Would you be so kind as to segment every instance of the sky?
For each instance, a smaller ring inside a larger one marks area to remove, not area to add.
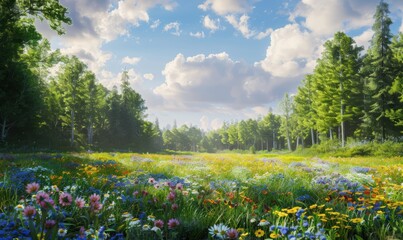
[[[95,73],[99,82],[111,90],[114,85],[119,86],[122,71],[128,70],[130,84],[146,101],[148,121],[154,122],[157,118],[161,127],[186,124],[199,127],[205,130],[217,129],[225,122],[231,122],[264,116],[270,111],[278,112],[278,104],[285,93],[294,93],[305,75],[312,72],[323,48],[323,43],[332,38],[335,32],[342,31],[353,37],[358,45],[367,48],[372,37],[373,16],[379,0],[115,0],[60,0],[61,4],[68,8],[69,16],[72,20],[72,25],[65,26],[66,33],[61,36],[50,30],[46,22],[36,21],[37,28],[51,43],[53,49],[60,49],[62,53],[78,56]],[[393,35],[403,31],[403,0],[385,0],[389,4],[390,16],[393,22],[391,28]]]

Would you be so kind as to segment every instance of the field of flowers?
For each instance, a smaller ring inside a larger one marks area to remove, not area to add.
[[[168,155],[113,153],[37,154],[0,154],[0,239],[223,239],[403,239],[403,158],[316,158],[285,155],[214,154]]]

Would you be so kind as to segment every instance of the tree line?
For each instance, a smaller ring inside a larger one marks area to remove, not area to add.
[[[146,120],[146,105],[140,94],[130,87],[128,74],[125,70],[121,76],[121,83],[110,91],[98,82],[96,77],[81,60],[74,56],[66,56],[57,51],[52,51],[49,42],[36,31],[33,19],[38,18],[47,20],[51,28],[59,34],[65,33],[62,24],[70,24],[72,20],[67,17],[67,9],[56,0],[35,1],[31,0],[3,0],[0,4],[0,80],[0,143],[2,147],[29,147],[55,149],[77,149],[151,151],[160,151],[164,149],[191,151],[206,151],[210,152],[229,149],[273,150],[286,148],[290,150],[313,145],[329,140],[337,140],[343,148],[348,138],[360,141],[398,141],[402,139],[403,123],[403,34],[392,35],[390,29],[391,21],[387,4],[381,0],[374,16],[373,35],[369,49],[365,52],[346,33],[338,32],[323,45],[324,50],[312,74],[305,75],[295,95],[285,94],[280,106],[281,114],[270,113],[263,117],[222,124],[221,129],[205,132],[194,126],[178,126],[161,131],[158,120],[154,123]]]
[[[161,149],[161,133],[155,124],[145,120],[146,105],[140,94],[130,87],[129,78],[127,71],[123,71],[120,86],[109,90],[97,82],[95,75],[81,60],[74,56],[66,56],[57,51],[51,51],[49,42],[38,33],[34,25],[35,18],[46,19],[51,28],[59,34],[64,34],[63,24],[71,24],[71,19],[67,17],[67,9],[56,0],[43,0],[39,1],[27,0],[5,0],[0,2],[0,51],[3,55],[0,59],[0,142],[3,147],[19,147],[28,146],[37,148],[58,149],[120,149],[138,151],[152,151]]]

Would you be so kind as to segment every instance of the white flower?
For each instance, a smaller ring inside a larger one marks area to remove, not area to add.
[[[216,224],[209,228],[209,234],[213,237],[220,239],[225,239],[226,237],[226,233],[229,229],[230,228],[221,223],[217,225]]]
[[[142,228],[143,231],[147,231],[150,230],[150,225],[146,224],[144,224]]]
[[[151,229],[151,230],[157,233],[161,231],[161,229],[155,226],[152,228]]]
[[[23,211],[25,207],[23,206],[25,205],[19,204],[15,207],[15,209],[16,211],[21,212]]]
[[[258,225],[259,226],[266,226],[270,224],[270,222],[266,221],[268,220],[263,219],[261,220],[260,221]]]
[[[135,218],[131,220],[129,224],[130,229],[131,228],[134,227],[138,227],[141,223],[141,221],[139,219]]]
[[[58,236],[63,237],[67,234],[67,229],[59,228],[58,231]]]

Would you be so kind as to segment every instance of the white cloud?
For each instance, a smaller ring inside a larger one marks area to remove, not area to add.
[[[212,130],[216,130],[220,129],[223,125],[223,120],[216,118],[212,120],[210,124]]]
[[[219,25],[220,21],[219,19],[215,19],[217,20],[211,19],[208,15],[203,18],[203,26],[208,29],[212,32],[216,31],[217,30],[220,28]]]
[[[143,75],[144,79],[146,79],[152,81],[154,79],[154,75],[150,73],[147,73]]]
[[[259,32],[255,37],[256,39],[261,40],[269,36],[273,31],[273,29],[271,28],[267,28],[269,29],[265,29],[267,30],[263,32]]]
[[[190,36],[197,38],[205,38],[205,35],[203,31],[201,32],[192,33],[191,31]]]
[[[294,20],[298,17],[306,18],[303,24],[317,35],[332,35],[338,31],[345,31],[353,29],[357,29],[364,26],[372,26],[374,10],[377,4],[379,4],[379,0],[325,0],[327,1],[319,0],[302,0],[298,5],[295,12],[291,13],[290,20]]]
[[[133,65],[134,65],[138,64],[141,60],[141,58],[137,57],[133,57],[131,58],[127,56],[122,59],[122,63]]]
[[[172,22],[164,26],[164,31],[171,31],[171,32],[171,34],[176,36],[180,36],[181,32],[180,27],[180,23],[176,22]],[[172,31],[170,30],[174,30]]]
[[[313,34],[306,31],[302,31],[297,24],[289,24],[282,28],[276,29],[271,35],[271,43],[267,50],[266,57],[264,60],[258,63],[263,69],[271,73],[272,75],[280,77],[294,77],[311,72],[316,64],[316,59],[320,57],[322,40],[314,36]]]
[[[223,16],[228,14],[241,13],[249,12],[252,8],[251,3],[250,4],[248,0],[206,0],[204,3],[199,5],[198,8],[204,10],[202,11],[206,11],[210,9],[214,11],[217,14]]]
[[[226,20],[246,38],[248,39],[249,38],[255,35],[255,31],[251,30],[250,30],[248,22],[249,18],[250,17],[244,14],[238,20],[236,16],[232,15],[230,15],[226,16]]]
[[[128,26],[139,26],[140,23],[149,21],[148,11],[152,8],[157,6],[161,6],[166,10],[171,11],[177,4],[172,0],[122,0],[115,4],[118,1],[112,0],[82,1],[60,0],[61,4],[69,9],[69,16],[72,20],[72,25],[65,26],[66,34],[62,36],[57,36],[56,33],[49,28],[46,23],[37,21],[36,25],[38,30],[45,37],[51,40],[53,47],[60,48],[63,54],[75,55],[88,65],[89,69],[93,71],[100,79],[103,75],[102,72],[106,62],[112,58],[112,54],[101,49],[106,42],[114,40],[121,35],[128,34]]]
[[[153,22],[150,26],[150,28],[154,29],[158,27],[161,23],[162,22],[158,19],[154,21]]]
[[[367,50],[370,45],[370,42],[374,33],[372,29],[369,29],[365,31],[360,35],[353,38],[358,46],[364,46],[364,49]]]
[[[234,61],[225,53],[207,55],[201,54],[189,57],[179,54],[171,62],[167,63],[162,73],[165,77],[165,82],[153,90],[155,94],[163,99],[163,109],[202,111],[211,110],[220,112],[224,109],[241,109],[250,106],[255,106],[259,105],[263,102],[269,102],[281,97],[283,92],[290,89],[294,89],[300,79],[292,78],[275,78],[258,66],[253,66],[240,62]]]
[[[210,130],[210,125],[209,118],[207,116],[203,115],[200,119],[200,127],[201,129],[206,131]]]

